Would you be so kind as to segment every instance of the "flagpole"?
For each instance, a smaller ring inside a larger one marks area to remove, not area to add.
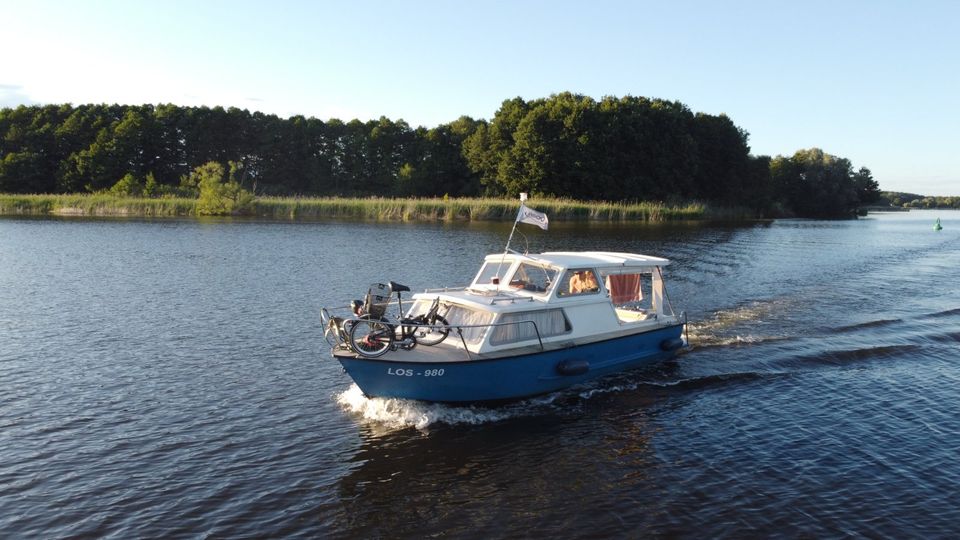
[[[509,253],[509,246],[512,240],[512,237],[514,234],[519,220],[515,218],[515,220],[505,248],[504,254]],[[522,201],[520,207],[521,205],[520,212],[524,206]],[[518,214],[519,217],[519,211]]]
[[[524,202],[527,198],[527,193],[520,193],[520,208],[516,217],[502,257],[497,269],[496,276],[498,280],[498,284],[497,289],[500,290],[500,272],[506,255],[509,251],[509,247],[511,242],[519,220],[518,220],[520,213],[525,205]]]
[[[514,223],[505,248],[504,255],[506,255],[509,251],[509,246],[511,242],[518,223],[520,214],[525,206],[524,203],[527,199],[527,193],[520,193],[520,208],[518,211],[517,217],[515,218]]]

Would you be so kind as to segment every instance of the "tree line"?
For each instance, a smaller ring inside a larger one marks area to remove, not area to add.
[[[296,116],[287,119],[248,110],[168,105],[46,105],[0,109],[0,193],[65,193],[113,191],[159,196],[196,192],[196,170],[214,161],[239,188],[260,195],[423,197],[448,196],[516,196],[519,192],[592,201],[702,201],[721,205],[747,207],[760,214],[836,217],[852,216],[858,206],[876,201],[880,191],[867,168],[854,169],[850,161],[815,149],[797,151],[792,157],[753,156],[750,152],[747,133],[725,115],[694,113],[681,102],[630,96],[595,99],[577,94],[563,93],[529,101],[519,98],[505,100],[490,121],[464,117],[432,128],[416,127],[383,117],[365,122],[315,119]]]
[[[956,196],[926,196],[917,194],[898,192],[882,192],[881,201],[891,206],[907,208],[928,209],[946,208],[951,209],[960,209],[960,197]]]

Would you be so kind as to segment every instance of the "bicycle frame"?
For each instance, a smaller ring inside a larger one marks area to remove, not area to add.
[[[354,301],[350,305],[353,317],[346,319],[327,317],[329,330],[325,335],[332,335],[338,343],[346,344],[361,356],[370,357],[377,357],[390,350],[411,350],[420,343],[426,346],[436,345],[445,340],[449,334],[451,328],[445,318],[438,314],[441,299],[437,296],[427,311],[413,317],[405,317],[402,292],[411,290],[407,287],[390,281],[390,285],[378,284],[372,285],[364,302]],[[397,317],[387,315],[395,293],[397,297]],[[326,310],[322,310],[321,316],[322,320]]]
[[[417,338],[416,333],[423,325],[429,325],[431,320],[436,318],[439,307],[439,297],[435,298],[429,310],[422,314],[412,317],[405,317],[404,312],[401,290],[391,291],[391,295],[395,293],[397,298],[398,315],[396,319],[397,323],[396,325],[391,322],[386,323],[394,328],[395,336],[401,347],[411,339],[414,344],[410,348],[416,344]],[[400,334],[396,336],[396,326],[400,326]]]

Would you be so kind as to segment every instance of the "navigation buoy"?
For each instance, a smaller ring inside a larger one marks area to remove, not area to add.
[[[940,222],[940,218],[938,217],[935,224],[934,229],[934,230],[938,231],[942,230],[942,227]]]

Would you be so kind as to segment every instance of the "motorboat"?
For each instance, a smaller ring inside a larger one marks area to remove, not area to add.
[[[659,257],[627,253],[595,251],[528,254],[509,251],[509,240],[507,252],[487,255],[472,282],[466,287],[430,289],[413,295],[407,309],[401,304],[400,293],[410,289],[394,282],[369,286],[364,302],[320,311],[331,353],[366,396],[454,403],[471,403],[508,401],[553,392],[600,377],[668,359],[685,345],[685,315],[675,313],[668,298],[663,271],[670,261]],[[399,312],[391,318],[388,307],[396,307]]]

